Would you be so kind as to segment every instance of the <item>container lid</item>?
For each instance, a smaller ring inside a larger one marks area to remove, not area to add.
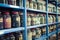
[[[5,14],[6,14],[6,15],[10,13],[6,11],[2,13]]]
[[[14,12],[13,10],[12,14],[18,14],[18,12]]]

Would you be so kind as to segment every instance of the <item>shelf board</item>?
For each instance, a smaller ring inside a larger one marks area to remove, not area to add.
[[[57,31],[54,31],[48,34],[49,37],[57,33],[55,32]]]
[[[48,24],[40,24],[40,25],[28,26],[27,25],[27,29],[35,28],[45,26]]]
[[[60,22],[56,22],[59,24],[60,24]]]
[[[0,3],[0,8],[4,8],[16,10],[23,10],[25,8],[21,7],[12,5],[4,4]]]
[[[56,13],[52,12],[48,12],[48,14],[51,14],[56,15]]]
[[[60,15],[60,13],[56,14],[59,15]]]
[[[59,22],[56,22],[52,23],[48,23],[48,25],[58,24],[57,23]]]
[[[59,27],[58,32],[60,32],[60,28]]]
[[[40,37],[39,40],[43,40],[47,38],[47,37],[48,36],[44,35]]]
[[[14,28],[8,29],[0,30],[0,35],[1,35],[13,32],[24,30],[24,28],[22,27],[18,27],[20,28]]]
[[[35,9],[27,8],[27,11],[35,12],[42,13],[46,13],[46,11],[39,10]]]
[[[43,40],[57,33],[55,32],[57,31],[52,31],[54,32],[49,33],[47,37],[46,34],[42,36],[38,39],[35,40]]]

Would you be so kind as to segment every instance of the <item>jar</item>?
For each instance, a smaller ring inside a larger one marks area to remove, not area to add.
[[[23,0],[19,0],[19,6],[22,7],[23,7]]]
[[[0,30],[3,29],[3,17],[1,11],[0,14]]]
[[[48,33],[50,33],[50,25],[48,28]]]
[[[53,26],[50,26],[50,32],[54,31],[53,30]]]
[[[29,8],[33,9],[33,4],[32,0],[30,0],[29,3]]]
[[[51,14],[50,17],[50,23],[53,23],[53,18]]]
[[[48,23],[52,22],[51,21],[50,18],[50,14],[48,17]]]
[[[40,20],[41,24],[44,24],[44,20],[45,22],[44,17],[42,13],[41,18],[41,22]]]
[[[3,24],[5,29],[11,28],[11,16],[10,18],[9,12],[3,12]]]
[[[36,36],[36,32],[35,29],[32,29],[32,40],[35,40]]]
[[[28,31],[28,40],[32,40],[32,33],[30,29]]]
[[[7,34],[3,37],[5,37],[5,40],[10,40],[10,37],[9,36],[11,35]]]
[[[39,14],[36,14],[36,25],[40,25],[40,21],[41,17],[39,17]]]
[[[40,38],[41,34],[41,32],[40,28],[36,28],[36,38]]]
[[[18,12],[12,12],[12,26],[13,28],[20,27],[20,17]]]
[[[8,1],[6,0],[0,0],[0,3],[7,4],[8,4]]]
[[[24,22],[23,21],[23,12],[19,12],[20,20],[20,26],[22,27]]]
[[[31,15],[32,17],[31,18],[32,22],[31,20],[32,24],[32,25],[36,25],[36,15],[32,14]]]
[[[38,3],[37,6],[38,11],[39,10],[43,10],[43,4],[42,3]]]
[[[43,27],[42,30],[42,35],[46,34],[46,27]]]
[[[56,22],[56,18],[57,17],[53,16],[53,22]]]
[[[23,40],[23,36],[21,32],[19,35],[19,40]]]
[[[35,2],[33,2],[33,9],[37,9],[37,3]]]
[[[8,0],[8,4],[13,5],[17,6],[16,5],[16,0]]]
[[[44,13],[43,17],[44,15],[44,24],[46,24],[46,15]]]
[[[55,32],[56,29],[56,25],[53,26]]]
[[[27,26],[31,26],[31,15],[27,14]]]
[[[46,11],[46,7],[47,6],[43,5],[43,11]]]
[[[10,40],[15,40],[15,38],[13,34],[10,34],[9,36]]]
[[[29,0],[27,0],[26,3],[26,7],[29,8]]]

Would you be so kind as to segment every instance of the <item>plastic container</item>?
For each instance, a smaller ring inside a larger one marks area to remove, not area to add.
[[[5,29],[11,28],[11,17],[9,13],[10,12],[3,12],[3,24]]]
[[[13,28],[20,27],[20,17],[18,12],[12,12],[12,26]]]
[[[17,6],[16,5],[16,0],[8,0],[8,4],[13,5]]]
[[[27,26],[31,26],[31,15],[27,14]]]
[[[1,11],[0,14],[0,29],[3,29],[3,17]]]
[[[28,40],[32,40],[32,33],[30,29],[28,31]]]

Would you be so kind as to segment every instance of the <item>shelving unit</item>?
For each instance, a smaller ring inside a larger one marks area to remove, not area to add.
[[[16,6],[5,4],[1,4],[0,2],[0,9],[4,8],[5,9],[9,9],[15,11],[21,11],[19,10],[23,11],[23,17],[24,21],[23,19],[24,24],[23,25],[25,26],[18,28],[14,28],[2,30],[0,30],[0,35],[2,35],[8,33],[19,31],[25,30],[24,31],[24,40],[27,40],[27,29],[35,28],[40,27],[46,26],[46,34],[41,36],[39,39],[35,39],[38,40],[45,40],[43,39],[49,40],[47,38],[52,35],[55,34],[56,34],[58,38],[58,32],[60,32],[60,29],[57,28],[58,24],[60,24],[60,21],[59,23],[57,17],[58,19],[58,15],[60,15],[60,14],[57,13],[57,8],[58,4],[59,4],[57,0],[55,1],[56,0],[52,1],[54,0],[50,0],[50,4],[51,3],[55,4],[53,2],[57,3],[56,4],[56,13],[50,12],[48,12],[48,0],[46,0],[46,11],[43,11],[34,9],[26,8],[26,0],[23,0],[23,6],[25,7],[20,8],[22,7]],[[27,16],[27,11],[35,12],[40,13],[46,14],[46,24],[36,25],[27,27],[27,18],[26,14]],[[52,14],[56,15],[56,22],[54,23],[48,23],[48,14]],[[48,26],[53,24],[56,24],[56,31],[54,31],[50,33],[48,33]],[[13,31],[12,32],[12,30],[13,30]],[[58,40],[58,39],[57,38],[57,40]]]

